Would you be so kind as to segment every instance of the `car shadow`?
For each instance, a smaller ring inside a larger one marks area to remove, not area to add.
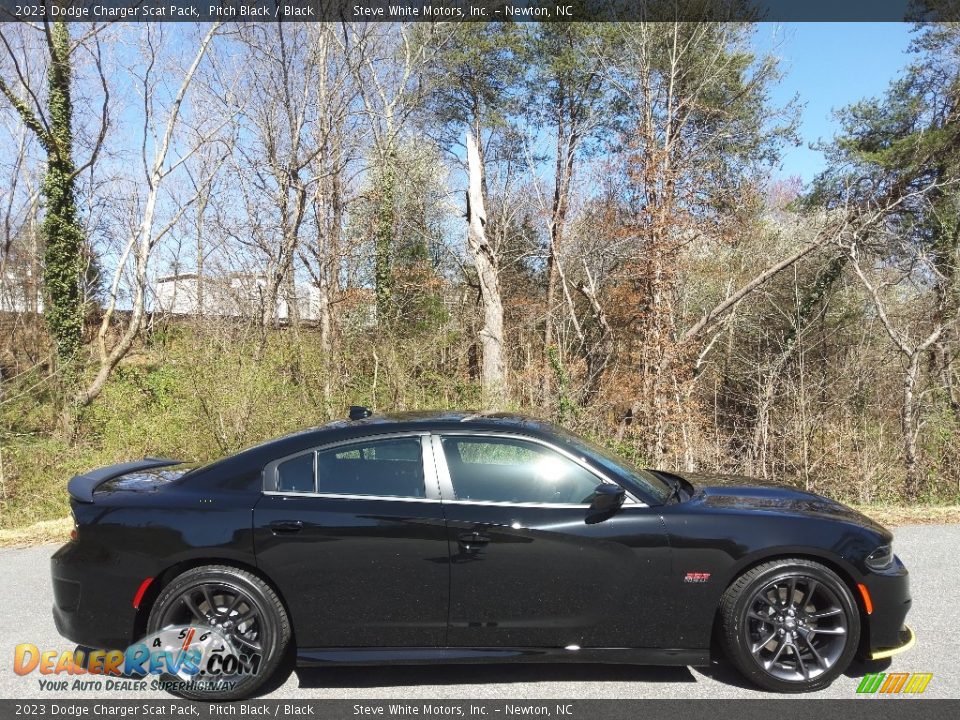
[[[871,673],[884,672],[893,664],[890,658],[879,660],[854,660],[843,674],[847,677],[857,679],[862,678],[863,676]]]
[[[361,689],[385,687],[399,687],[550,682],[612,682],[689,683],[697,681],[689,667],[583,663],[475,664],[296,667],[292,646],[271,679],[255,693],[253,697],[264,697],[279,689],[295,674],[300,688],[344,688]],[[723,684],[760,693],[765,692],[748,681],[725,658],[714,656],[709,666],[697,667],[697,672]],[[891,666],[891,659],[877,660],[854,660],[843,675],[857,680],[870,673],[883,672]],[[90,648],[77,645],[74,652],[82,651],[84,657],[89,657]],[[143,679],[141,675],[123,675],[123,679]]]
[[[766,693],[777,697],[777,693],[769,693],[748,681],[740,673],[733,664],[726,660],[713,657],[710,666],[696,669],[705,676],[724,684],[760,693]],[[842,675],[852,679],[859,679],[870,673],[882,672],[889,668],[891,661],[887,659],[876,661],[854,659]]]
[[[764,690],[746,680],[740,672],[728,661],[724,658],[713,657],[709,666],[698,667],[696,670],[705,676],[723,684],[746,690],[758,692],[765,692]]]
[[[500,684],[520,684],[542,682],[592,682],[691,683],[697,680],[691,668],[683,667],[562,663],[414,665],[295,667],[292,658],[288,658],[273,677],[256,693],[256,697],[263,697],[277,690],[295,674],[298,687],[305,689],[335,688],[362,689],[389,687],[395,688],[433,686]],[[709,666],[697,667],[697,672],[720,683],[755,693],[776,697],[777,693],[767,692],[746,680],[732,664],[725,659],[713,658]],[[857,680],[868,673],[884,672],[892,662],[888,659],[879,661],[855,660],[843,674]]]
[[[490,684],[517,684],[546,682],[696,682],[688,667],[666,667],[567,663],[561,664],[538,663],[522,664],[510,664],[405,665],[368,667],[356,666],[300,667],[292,669],[301,688],[340,688],[363,689],[369,688]],[[271,684],[273,690],[285,683],[290,676],[289,672],[278,673]],[[263,688],[263,695],[271,690]]]

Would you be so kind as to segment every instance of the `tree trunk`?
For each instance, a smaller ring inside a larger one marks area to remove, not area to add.
[[[343,192],[340,173],[342,168],[339,144],[334,153],[335,170],[332,175],[330,185],[332,213],[327,245],[329,261],[324,269],[325,287],[322,314],[323,339],[322,347],[325,354],[324,367],[324,398],[329,408],[332,403],[332,389],[331,378],[333,370],[332,361],[335,349],[334,341],[337,330],[336,321],[333,311],[334,298],[338,297],[340,290],[339,265],[340,257],[341,231],[344,211]]]
[[[782,352],[770,367],[759,393],[753,437],[749,458],[749,472],[755,475],[759,463],[760,474],[766,479],[767,475],[767,454],[769,439],[769,417],[775,393],[786,368],[797,350],[800,337],[815,315],[827,293],[841,276],[848,259],[846,255],[840,255],[829,262],[804,297],[798,308],[795,324],[790,329],[785,337]],[[804,475],[809,470],[804,463]]]
[[[918,475],[917,460],[917,440],[916,421],[914,408],[915,402],[915,389],[918,378],[920,357],[922,352],[918,350],[910,355],[907,369],[904,375],[901,414],[901,423],[904,447],[904,462],[906,473],[906,485],[905,489],[907,498],[911,500],[917,499],[920,489],[920,479]]]
[[[291,267],[284,280],[284,295],[287,308],[287,321],[288,327],[292,329],[295,337],[299,337],[301,316],[300,318],[300,299],[298,295],[294,274]]]
[[[196,279],[195,288],[196,318],[202,321],[205,316],[204,278],[205,266],[204,238],[203,231],[204,224],[203,219],[209,200],[209,194],[205,193],[198,201],[195,226],[196,230]]]
[[[83,255],[84,235],[76,216],[75,195],[76,168],[73,158],[70,34],[64,22],[55,22],[46,35],[49,60],[47,83],[46,123],[41,122],[33,109],[17,96],[0,77],[0,91],[12,105],[24,123],[37,137],[47,156],[47,166],[41,192],[46,204],[42,232],[45,242],[43,271],[45,297],[44,316],[55,346],[55,355],[63,384],[68,387],[75,385],[82,341],[84,312],[82,291]]]
[[[573,136],[569,136],[563,124],[558,124],[557,137],[554,189],[549,226],[549,243],[547,259],[547,274],[542,381],[543,385],[542,394],[546,405],[550,406],[553,402],[551,389],[552,371],[549,359],[549,351],[554,342],[554,307],[556,303],[556,290],[560,277],[558,256],[565,229],[577,139]]]
[[[469,172],[468,209],[468,246],[473,257],[479,280],[484,322],[478,334],[482,351],[481,380],[484,407],[490,409],[499,408],[506,398],[506,370],[503,356],[504,334],[503,309],[499,277],[498,259],[487,239],[485,229],[486,218],[483,191],[483,170],[478,147],[479,138],[475,136],[473,129],[468,127],[466,134],[467,155]]]
[[[585,268],[590,285],[583,282],[577,284],[577,289],[589,302],[593,322],[599,333],[599,338],[589,346],[586,352],[586,384],[581,404],[585,405],[595,398],[599,392],[604,373],[612,358],[614,351],[614,335],[604,310],[597,297],[596,290],[588,269]]]
[[[66,25],[60,21],[53,26],[49,41],[50,61],[48,89],[49,122],[52,147],[48,147],[48,166],[43,188],[47,204],[43,230],[46,242],[44,268],[44,282],[47,294],[46,319],[56,343],[58,360],[67,374],[67,381],[71,384],[76,371],[74,364],[78,357],[82,341],[83,321],[83,304],[81,283],[83,234],[76,217],[74,193],[74,165],[72,157],[72,127],[71,70],[69,56],[70,37]]]
[[[770,411],[779,379],[791,356],[793,345],[781,354],[768,370],[758,394],[756,416],[752,441],[748,458],[748,473],[755,476],[758,472],[764,478],[768,477],[767,462],[767,450],[769,441]]]
[[[863,285],[871,295],[877,315],[888,335],[907,360],[908,364],[904,374],[901,408],[901,425],[906,477],[905,489],[908,499],[916,499],[919,495],[921,480],[917,466],[917,438],[919,431],[919,426],[915,411],[915,391],[919,376],[920,361],[930,349],[943,335],[949,324],[955,323],[959,318],[955,317],[935,325],[929,335],[919,343],[913,343],[906,334],[895,328],[890,319],[877,287],[870,282],[860,265],[858,258],[859,250],[855,243],[850,246],[849,256],[853,266]]]
[[[374,264],[377,322],[382,327],[389,324],[393,314],[393,305],[391,263],[393,239],[395,228],[395,198],[396,192],[395,159],[392,149],[388,149],[383,160],[384,165],[381,169],[380,186],[378,190],[376,213],[374,220]]]
[[[281,268],[276,268],[268,272],[265,285],[262,293],[261,324],[264,334],[268,328],[275,328],[279,325],[277,309],[279,294],[279,289],[282,283],[283,275]]]

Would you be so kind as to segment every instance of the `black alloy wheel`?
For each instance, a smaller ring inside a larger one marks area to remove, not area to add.
[[[763,564],[744,573],[725,593],[721,608],[727,654],[745,676],[762,687],[779,692],[806,692],[827,686],[847,668],[857,649],[860,633],[860,616],[850,589],[833,571],[817,563],[802,559],[790,559]]]
[[[257,673],[232,673],[226,671],[219,675],[192,678],[210,682],[218,680],[232,684],[228,690],[196,687],[172,688],[171,693],[187,698],[214,701],[249,697],[274,674],[284,656],[290,640],[290,625],[282,603],[270,586],[251,573],[228,566],[206,566],[189,570],[174,579],[162,590],[150,613],[147,626],[148,635],[170,627],[189,626],[212,629],[227,641],[239,655],[249,658],[260,656],[255,663]],[[164,676],[165,680],[175,682],[183,677]]]

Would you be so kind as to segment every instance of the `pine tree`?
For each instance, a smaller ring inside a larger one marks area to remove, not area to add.
[[[915,398],[921,367],[926,364],[942,389],[935,397],[941,397],[956,423],[960,423],[960,382],[956,366],[957,318],[960,313],[960,28],[954,24],[922,25],[910,49],[917,57],[882,97],[857,102],[840,113],[843,130],[828,151],[831,168],[817,179],[812,199],[829,207],[859,208],[869,215],[880,214],[882,219],[860,233],[874,260],[898,271],[903,278],[921,274],[920,284],[929,284],[935,297],[931,315],[898,330],[882,311],[883,298],[860,269],[861,279],[871,294],[888,334],[906,359],[901,416],[908,497],[916,497],[921,490],[918,439],[921,425]]]

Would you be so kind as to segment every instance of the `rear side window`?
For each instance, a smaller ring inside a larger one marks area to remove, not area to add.
[[[362,441],[352,444],[338,446],[317,452],[317,491],[326,494],[364,495],[391,497],[424,498],[425,492],[421,445],[418,437]]]
[[[308,453],[293,458],[277,465],[277,489],[286,492],[315,492],[314,473],[314,453]]]

